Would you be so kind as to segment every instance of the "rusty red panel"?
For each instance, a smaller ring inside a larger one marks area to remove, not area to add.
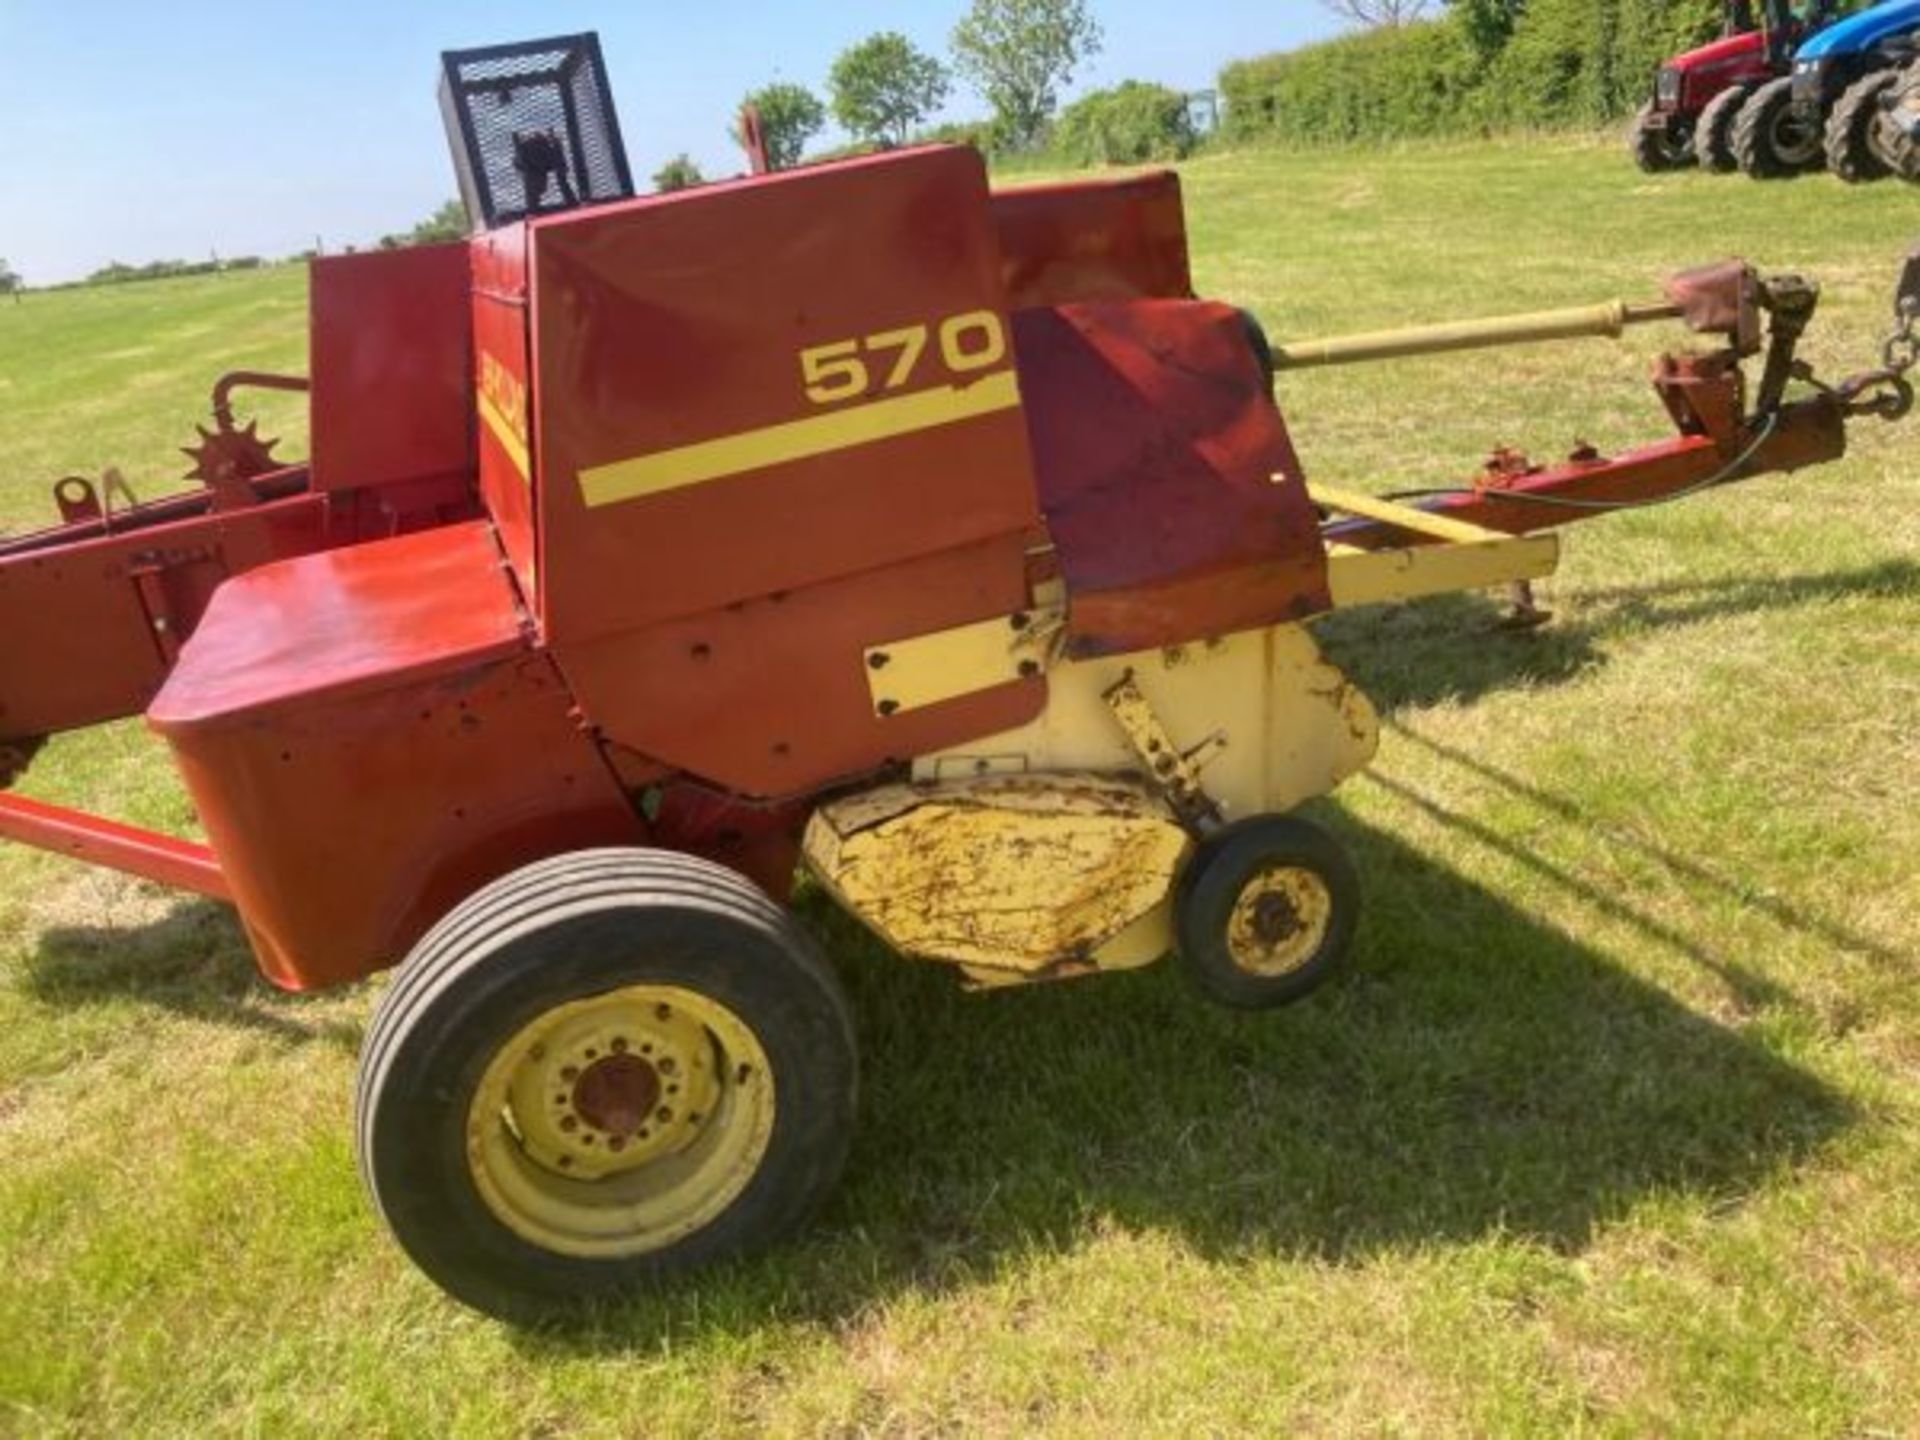
[[[995,192],[992,204],[1002,254],[1005,286],[1012,309],[1080,302],[1191,298],[1192,288],[1183,204],[1178,174],[1165,171],[1116,178],[1012,188]]]
[[[1037,510],[982,161],[972,149],[932,148],[794,170],[532,222],[541,616],[566,666],[570,644],[828,580],[1036,527]]]
[[[312,262],[310,284],[312,475],[316,489],[334,491],[471,471],[473,464],[473,410],[467,252],[464,242],[323,258]]]
[[[504,548],[525,595],[531,600],[537,595],[533,441],[531,421],[533,376],[529,360],[529,318],[526,225],[516,223],[474,238],[471,243],[472,301],[475,370],[468,384],[477,398],[480,491],[487,510],[494,519]]]
[[[485,882],[540,857],[593,845],[644,843],[644,827],[571,712],[571,699],[549,660],[529,649],[488,526],[475,523],[298,560],[258,571],[223,588],[149,716],[173,749],[265,972],[279,985],[302,989],[348,980],[395,961],[447,909]]]
[[[0,741],[49,734],[137,714],[160,688],[175,646],[191,633],[220,583],[232,574],[327,544],[325,504],[320,496],[298,493],[254,508],[210,514],[185,510],[179,518],[122,533],[97,534],[98,524],[74,526],[17,542],[28,547],[0,553]]]
[[[1016,535],[686,617],[564,648],[560,660],[590,719],[607,738],[727,790],[762,797],[796,796],[884,764],[1018,726],[1039,713],[1047,698],[1044,679],[1011,684],[882,719],[875,714],[865,661],[866,647],[1023,609],[1030,604],[1024,541]]]
[[[1077,655],[1124,653],[1229,633],[1313,613],[1328,607],[1325,553],[1300,466],[1239,312],[1214,302],[1160,301],[1067,306],[1021,312],[1015,323],[1041,500],[1070,596],[1069,645]]]

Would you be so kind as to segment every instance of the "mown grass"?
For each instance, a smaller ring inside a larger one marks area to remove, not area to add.
[[[1920,1398],[1920,819],[1920,428],[1863,427],[1845,464],[1576,531],[1543,633],[1503,634],[1476,596],[1341,618],[1324,636],[1387,716],[1381,761],[1323,810],[1356,850],[1370,895],[1353,976],[1293,1012],[1251,1019],[1204,1008],[1171,970],[983,998],[886,954],[826,907],[808,905],[854,995],[867,1073],[847,1183],[804,1240],[563,1336],[519,1334],[458,1311],[406,1267],[362,1204],[347,1144],[348,1088],[371,989],[298,1000],[263,988],[225,912],[13,848],[0,866],[0,1428],[35,1433],[1243,1432],[1915,1433]],[[1825,279],[1828,302],[1808,352],[1830,374],[1863,366],[1885,325],[1886,285],[1920,214],[1910,190],[1637,176],[1611,145],[1551,141],[1348,153],[1215,155],[1186,171],[1201,288],[1254,305],[1280,337],[1643,292],[1662,269],[1735,251]],[[23,523],[56,473],[118,462],[138,485],[164,474],[211,377],[231,364],[299,367],[301,277],[282,272],[45,297],[0,307],[0,516]],[[1660,432],[1644,342],[1540,349],[1302,377],[1284,395],[1311,472],[1369,486],[1462,478],[1491,443],[1619,445]],[[28,789],[165,825],[192,821],[154,746],[127,725],[51,746]]]

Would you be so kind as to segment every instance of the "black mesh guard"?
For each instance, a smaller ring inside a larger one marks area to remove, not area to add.
[[[630,197],[634,190],[597,36],[586,34],[444,53],[440,99],[465,209],[475,229],[491,228],[537,214]]]

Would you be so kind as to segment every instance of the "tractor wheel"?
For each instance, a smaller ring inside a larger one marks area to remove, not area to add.
[[[374,1202],[407,1255],[450,1295],[507,1320],[533,1320],[572,1304],[610,1297],[773,1239],[799,1224],[835,1183],[846,1156],[854,1113],[857,1060],[847,1005],[836,980],[793,919],[740,876],[703,860],[653,850],[593,850],[534,864],[485,887],[454,910],[416,947],[373,1017],[355,1094],[359,1165]]]
[[[1781,77],[1759,86],[1740,110],[1733,128],[1732,148],[1741,171],[1756,179],[1784,178],[1818,168],[1823,159],[1823,137],[1819,119],[1795,105],[1791,77]]]
[[[1630,136],[1630,149],[1640,169],[1649,173],[1662,173],[1687,167],[1693,163],[1693,149],[1691,137],[1683,127],[1676,127],[1669,115],[1658,112],[1650,102],[1637,113]]]
[[[1913,129],[1920,120],[1920,63],[1906,69],[1892,88],[1884,109],[1872,132],[1872,141],[1876,154],[1891,172],[1908,181],[1920,183],[1920,140]]]
[[[1291,816],[1261,816],[1238,822],[1204,839],[1182,879],[1176,899],[1175,924],[1179,956],[1189,976],[1209,998],[1231,1007],[1250,1010],[1274,1008],[1299,1000],[1328,980],[1344,962],[1358,920],[1360,885],[1353,863],[1337,840],[1318,826]]]
[[[1695,152],[1702,169],[1717,173],[1730,173],[1740,168],[1732,143],[1733,129],[1740,111],[1751,94],[1751,86],[1734,85],[1716,95],[1701,111],[1695,129]]]
[[[1835,105],[1825,127],[1824,146],[1827,168],[1847,183],[1862,183],[1886,178],[1892,172],[1889,164],[1878,152],[1873,142],[1875,128],[1882,118],[1882,99],[1900,82],[1898,71],[1881,71],[1866,76],[1849,87]]]

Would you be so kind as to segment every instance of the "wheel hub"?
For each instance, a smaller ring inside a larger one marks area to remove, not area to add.
[[[1310,961],[1323,945],[1332,920],[1333,898],[1324,878],[1311,869],[1288,866],[1265,871],[1251,879],[1241,893],[1229,918],[1227,939],[1229,953],[1236,965],[1254,975],[1273,976],[1289,973]]]
[[[593,1062],[580,1075],[570,1096],[574,1113],[586,1124],[607,1135],[610,1141],[621,1141],[636,1134],[655,1110],[664,1089],[659,1073],[652,1064],[624,1050],[624,1042],[617,1041],[618,1052]]]
[[[467,1124],[467,1150],[474,1183],[491,1210],[513,1230],[549,1250],[578,1254],[636,1254],[670,1243],[723,1208],[750,1179],[771,1136],[774,1106],[773,1078],[755,1035],[727,1007],[690,989],[643,985],[557,1006],[534,1019],[494,1054],[474,1095]]]

